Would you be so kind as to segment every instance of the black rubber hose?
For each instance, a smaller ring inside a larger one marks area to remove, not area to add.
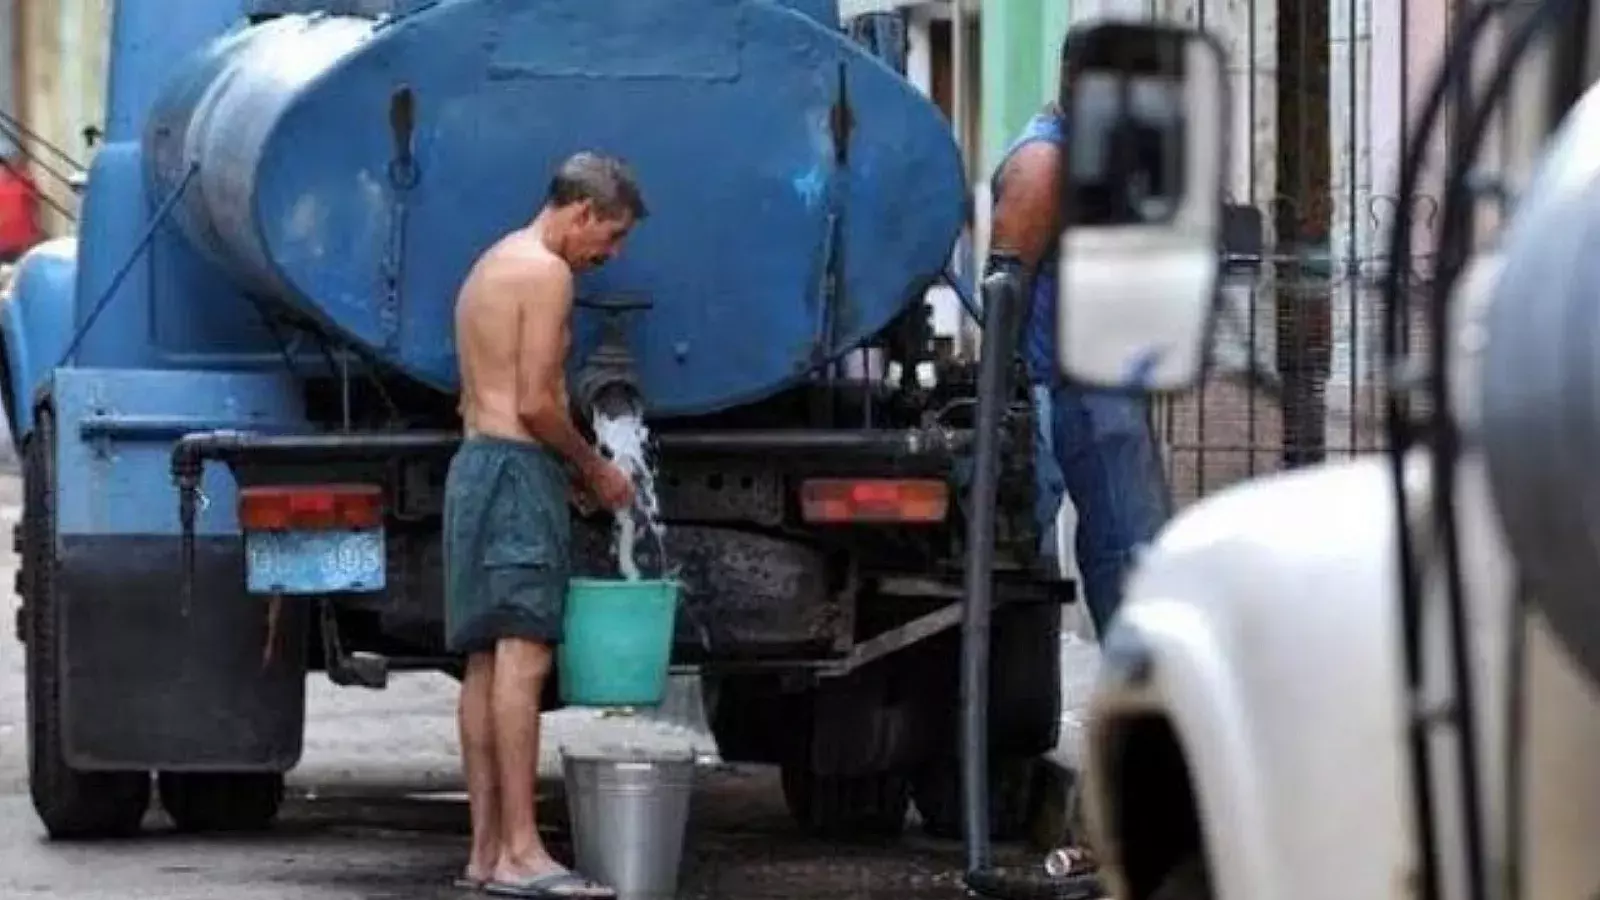
[[[991,820],[988,775],[988,722],[992,575],[1000,462],[1002,414],[1010,399],[1010,379],[1023,298],[1023,279],[1014,272],[992,274],[983,282],[984,324],[978,381],[973,474],[968,493],[965,584],[961,681],[961,726],[963,811],[966,886],[972,893],[1009,900],[1074,900],[1101,896],[1099,881],[1091,875],[1051,879],[1039,865],[1025,872],[1007,872],[993,865],[989,826]]]
[[[1409,307],[1404,292],[1409,285],[1415,215],[1411,200],[1419,186],[1428,146],[1444,114],[1448,89],[1468,74],[1477,42],[1501,4],[1487,1],[1472,8],[1460,26],[1429,89],[1414,130],[1406,142],[1398,186],[1402,211],[1389,232],[1388,265],[1381,284],[1384,301],[1383,358],[1391,377],[1404,380],[1409,356],[1403,340]],[[1391,489],[1397,523],[1397,560],[1401,599],[1399,611],[1406,689],[1414,694],[1423,684],[1422,581],[1412,529],[1405,465],[1410,451],[1420,439],[1411,407],[1411,385],[1399,382],[1386,391],[1385,409]],[[1407,735],[1419,858],[1416,894],[1425,900],[1440,896],[1440,867],[1432,758],[1427,729],[1410,721]]]
[[[984,327],[977,390],[974,463],[968,498],[961,684],[962,736],[962,784],[967,877],[990,866],[988,771],[988,708],[993,559],[999,467],[999,435],[1002,411],[1008,398],[1008,374],[1015,344],[1012,334],[1013,309],[1019,302],[1020,285],[1015,277],[996,274],[983,282]]]
[[[1474,200],[1467,186],[1493,116],[1511,88],[1522,57],[1550,27],[1566,19],[1577,0],[1546,0],[1507,37],[1500,57],[1476,106],[1467,115],[1460,155],[1447,173],[1443,210],[1444,227],[1438,243],[1439,259],[1429,320],[1431,344],[1430,401],[1435,421],[1428,435],[1432,458],[1435,521],[1444,551],[1451,668],[1455,700],[1456,745],[1468,898],[1482,900],[1491,895],[1491,866],[1485,846],[1482,774],[1479,760],[1477,704],[1469,620],[1462,567],[1456,491],[1461,442],[1450,401],[1453,289],[1469,259]]]

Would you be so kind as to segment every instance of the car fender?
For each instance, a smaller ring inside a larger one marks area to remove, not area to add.
[[[1090,827],[1117,896],[1131,896],[1129,882],[1149,883],[1153,873],[1132,870],[1153,856],[1137,847],[1154,817],[1140,817],[1135,805],[1140,773],[1126,766],[1133,724],[1154,718],[1167,724],[1181,756],[1215,895],[1233,900],[1308,900],[1404,896],[1413,867],[1404,736],[1392,484],[1385,459],[1374,457],[1254,480],[1199,502],[1177,517],[1143,556],[1129,582],[1125,604],[1106,640],[1104,661],[1091,707],[1086,794]]]

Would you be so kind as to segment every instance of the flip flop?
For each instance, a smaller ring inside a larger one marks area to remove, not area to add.
[[[514,881],[489,881],[484,889],[490,894],[504,897],[527,898],[534,900],[554,900],[558,898],[582,898],[586,900],[610,900],[617,895],[614,890],[581,877],[563,867]]]
[[[454,889],[466,891],[476,891],[483,890],[488,882],[486,879],[475,879],[462,875],[455,878],[451,884]]]

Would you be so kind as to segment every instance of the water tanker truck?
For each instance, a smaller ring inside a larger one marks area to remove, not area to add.
[[[956,834],[960,823],[957,717],[961,565],[975,371],[932,335],[926,291],[945,271],[969,202],[959,151],[937,107],[841,29],[831,0],[190,0],[179,16],[162,3],[118,3],[111,36],[106,133],[86,181],[78,234],[40,245],[21,260],[0,315],[4,408],[25,460],[18,633],[26,648],[30,789],[39,818],[57,839],[134,833],[155,792],[180,829],[260,828],[272,822],[302,747],[307,673],[377,689],[396,671],[459,671],[442,646],[440,507],[445,468],[459,435],[452,301],[475,255],[535,214],[555,164],[581,148],[620,154],[635,167],[652,212],[618,260],[580,280],[569,379],[580,415],[602,402],[641,409],[652,429],[668,557],[686,584],[674,657],[706,677],[713,730],[725,759],[778,764],[792,813],[815,832],[840,836],[898,832],[914,802],[928,829]],[[1031,518],[1031,421],[1020,395],[1004,420],[990,724],[995,833],[1015,828],[1028,803],[1032,760],[1057,741],[1059,611],[1072,586],[1040,573]],[[615,575],[610,518],[576,522],[580,572]]]

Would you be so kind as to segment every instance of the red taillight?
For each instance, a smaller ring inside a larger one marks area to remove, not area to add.
[[[812,479],[803,483],[801,493],[802,516],[809,523],[936,523],[944,520],[948,510],[948,487],[944,481],[916,479]]]
[[[239,495],[239,520],[243,529],[255,531],[365,529],[378,527],[383,521],[383,500],[381,488],[369,485],[311,485],[307,486],[277,486],[244,488]]]

